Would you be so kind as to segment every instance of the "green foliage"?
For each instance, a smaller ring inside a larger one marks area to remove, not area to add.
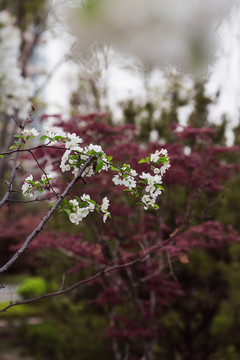
[[[79,303],[74,305],[72,301],[66,298],[60,298],[62,299],[53,301],[51,307],[48,311],[48,317],[42,319],[42,322],[32,325],[25,323],[20,328],[18,337],[20,344],[23,342],[31,355],[37,360],[63,360],[67,359],[76,360],[90,360],[94,359],[103,360],[111,360],[113,359],[110,353],[107,349],[110,345],[104,337],[104,330],[107,324],[104,315],[95,314],[88,314],[85,304]]]
[[[25,279],[23,283],[19,285],[18,291],[19,295],[20,295],[24,298],[28,298],[42,295],[42,294],[46,293],[47,289],[47,285],[45,280],[43,278],[39,277],[30,277],[26,279]]]
[[[6,320],[10,323],[15,320],[19,320],[21,319],[23,320],[29,317],[34,317],[43,315],[42,314],[42,308],[36,304],[25,304],[23,305],[18,305],[14,307],[12,307],[10,311],[7,311],[3,313],[1,313],[1,318]],[[3,308],[9,305],[9,301],[7,302],[2,302],[0,303],[0,307]]]

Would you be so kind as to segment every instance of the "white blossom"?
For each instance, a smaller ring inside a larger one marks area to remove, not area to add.
[[[75,213],[70,213],[69,218],[71,222],[77,225],[78,225],[81,220],[80,221],[78,215],[74,212]]]
[[[170,163],[166,162],[160,169],[160,170],[161,175],[163,175],[166,171],[167,170],[171,167]]]
[[[91,144],[87,147],[87,151],[91,151],[92,150],[96,152],[97,153],[103,152],[102,147],[99,145],[95,145]]]
[[[83,140],[74,133],[72,134],[68,133],[67,136],[68,140],[65,144],[65,148],[68,149],[77,151],[82,152],[83,150],[84,149],[77,144],[84,142],[83,141]]]
[[[78,201],[75,199],[71,200],[68,201],[75,207],[78,206]]]
[[[104,197],[103,200],[101,207],[101,211],[104,212],[106,212],[108,209],[109,205],[109,201],[107,197]]]
[[[113,181],[115,185],[122,185],[123,184],[122,179],[120,179],[119,175],[114,175],[113,179],[111,180]]]
[[[167,157],[168,155],[168,154],[166,149],[162,149],[160,150],[156,150],[154,154],[151,154],[150,159],[151,162],[156,162],[158,161],[160,157]]]
[[[28,180],[32,180],[31,181],[33,180],[33,176],[30,174],[25,180],[24,184],[22,185],[22,189],[23,195],[27,195],[28,191],[32,188],[32,184],[28,183]]]
[[[103,216],[103,222],[105,223],[109,215],[109,214],[107,211]]]
[[[93,166],[88,166],[84,171],[82,174],[83,177],[90,177],[95,174],[94,169],[93,171]]]
[[[92,211],[90,212],[94,211],[95,207],[95,203],[94,205],[93,203],[88,201],[89,200],[91,200],[90,196],[85,194],[84,193],[81,197],[82,200],[88,202],[88,207],[89,211]]]
[[[79,220],[81,217],[81,220],[89,214],[89,208],[87,207],[83,207],[85,208],[78,208],[77,213],[77,215],[79,216]]]
[[[47,137],[52,139],[57,136],[66,137],[66,135],[64,131],[63,130],[56,127],[54,127],[44,126],[44,129],[42,131],[42,135],[48,136]],[[50,140],[51,139],[47,139],[43,142],[46,144],[48,144]]]
[[[21,135],[24,137],[25,141],[27,137],[32,136],[38,136],[39,134],[39,132],[34,128],[30,129],[24,129],[21,133]]]
[[[138,175],[137,172],[133,169],[131,169],[129,173],[130,175],[136,177]]]

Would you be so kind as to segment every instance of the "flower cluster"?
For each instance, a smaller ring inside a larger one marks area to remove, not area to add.
[[[109,202],[109,201],[106,196],[103,200],[102,205],[98,205],[95,201],[91,199],[89,195],[83,194],[80,198],[76,196],[75,199],[69,201],[65,200],[63,201],[64,209],[64,210],[69,216],[70,221],[74,224],[78,225],[89,213],[94,211],[95,210],[102,213],[103,215],[103,221],[105,224],[107,217],[110,217],[110,213],[108,212]]]
[[[129,189],[131,190],[137,187],[137,182],[134,178],[138,175],[136,171],[133,169],[131,169],[129,165],[126,164],[125,163],[121,169],[123,173],[116,175],[115,174],[112,180],[113,181],[115,185],[123,185]]]
[[[61,172],[71,171],[75,178],[90,156],[93,160],[80,175],[83,177],[88,177],[103,170],[107,171],[110,169],[118,173],[111,179],[115,185],[121,185],[125,186],[125,190],[130,192],[137,197],[141,196],[141,202],[145,210],[152,209],[158,209],[157,199],[164,189],[162,186],[162,176],[170,167],[169,157],[166,149],[157,150],[145,159],[141,159],[138,163],[147,163],[150,165],[151,173],[142,172],[141,175],[128,164],[124,164],[121,168],[114,166],[112,162],[112,156],[107,156],[100,145],[93,144],[82,146],[83,140],[74,133],[61,134],[53,129],[49,129],[40,137],[40,141],[44,141],[46,147],[51,143],[59,142],[66,148],[61,160],[60,166]],[[109,201],[106,196],[100,206],[88,195],[84,194],[80,198],[76,196],[75,199],[69,201],[64,198],[63,203],[59,208],[60,211],[65,211],[69,216],[70,221],[77,225],[90,213],[95,210],[102,214],[104,223],[110,215],[108,209],[109,205]],[[41,180],[37,182],[33,181],[32,175],[26,178],[22,188],[23,194],[37,198],[40,193],[49,188],[49,178],[42,176]],[[40,135],[36,129],[23,130],[21,135],[17,135],[25,140]]]
[[[163,164],[160,169],[156,167],[154,167],[154,173],[156,174],[160,174],[162,177],[170,167],[170,165],[167,151],[166,149],[162,149],[160,150],[156,150],[154,154],[151,154],[150,158],[150,162],[158,164],[160,161],[160,163],[162,162],[161,157],[163,157]]]
[[[29,130],[25,129],[21,132],[21,134],[23,137],[24,141],[28,140],[29,138],[38,136],[39,134],[39,132],[34,128],[33,128]]]
[[[150,165],[154,175],[147,173],[143,172],[140,176],[143,182],[146,186],[145,190],[147,194],[146,194],[141,198],[145,210],[150,208],[154,208],[158,209],[159,208],[156,203],[157,197],[161,194],[164,189],[161,184],[162,184],[162,177],[165,173],[170,167],[170,163],[167,150],[162,148],[161,150],[157,150],[147,158],[140,161],[139,163],[146,162]]]
[[[31,107],[30,99],[34,93],[34,86],[31,80],[22,77],[20,69],[18,66],[19,48],[20,48],[21,38],[19,30],[14,24],[14,18],[6,11],[1,11],[0,14],[0,112],[4,112],[8,115],[13,115],[17,111],[20,119],[26,118]]]
[[[46,176],[44,173],[41,177],[41,180],[37,181],[35,181],[33,180],[33,176],[30,174],[25,180],[23,185],[22,186],[22,191],[24,196],[29,196],[35,198],[33,199],[38,199],[39,195],[49,188],[49,181],[53,178],[48,175]]]
[[[156,200],[158,196],[162,193],[162,186],[160,185],[162,182],[162,176],[158,175],[153,176],[148,173],[143,172],[140,176],[146,184],[147,185],[145,189],[145,191],[150,194],[148,195],[144,195],[141,199],[144,205],[144,209],[146,210],[150,207],[156,207]]]
[[[103,151],[101,146],[91,144],[82,148],[78,145],[84,141],[74,133],[72,134],[68,133],[65,139],[61,138],[62,141],[65,142],[65,148],[67,149],[62,157],[60,168],[62,172],[68,171],[72,170],[72,175],[76,176],[80,169],[88,158],[90,155],[95,156],[99,159],[98,164],[102,165],[98,169],[98,171],[104,170],[108,169],[109,165],[100,159],[107,159],[106,155]],[[92,176],[95,172],[92,164],[83,172],[83,177],[88,177]]]
[[[143,163],[145,162],[149,164],[153,173],[153,175],[149,173],[142,172],[139,176],[135,170],[131,169],[130,165],[124,164],[121,169],[113,169],[119,172],[114,176],[112,180],[115,185],[124,185],[127,189],[125,190],[129,191],[136,196],[140,196],[140,192],[142,189],[142,184],[146,185],[145,186],[145,190],[146,194],[141,197],[141,200],[145,210],[152,209],[157,209],[159,208],[156,202],[157,198],[162,192],[164,190],[162,186],[162,177],[166,171],[170,168],[170,164],[168,154],[166,149],[162,149],[160,150],[156,150],[155,152],[145,159],[140,160],[139,163]],[[138,176],[139,180],[135,180]]]

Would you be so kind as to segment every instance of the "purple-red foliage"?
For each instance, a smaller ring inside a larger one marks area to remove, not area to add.
[[[174,240],[174,244],[170,244],[166,246],[166,250],[172,255],[177,255],[181,252],[187,252],[191,249],[205,249],[212,248],[217,249],[222,248],[226,246],[240,241],[240,238],[236,230],[230,225],[225,225],[217,221],[207,221],[200,225],[194,226],[189,229],[184,233],[178,236]]]
[[[62,127],[65,132],[74,132],[84,139],[85,144],[93,143],[101,145],[106,153],[113,156],[113,160],[119,164],[128,163],[140,173],[147,170],[147,164],[138,165],[138,161],[161,147],[167,148],[171,161],[171,169],[163,176],[163,185],[166,191],[159,203],[161,209],[157,212],[145,212],[142,207],[136,204],[138,200],[122,192],[123,188],[114,185],[110,175],[103,172],[95,175],[93,179],[86,179],[87,185],[81,182],[70,195],[87,193],[100,204],[105,195],[110,199],[110,211],[113,218],[103,225],[101,216],[89,216],[85,221],[85,227],[81,225],[80,234],[72,235],[54,232],[43,232],[36,238],[34,248],[62,248],[69,252],[75,261],[75,266],[68,273],[80,271],[84,268],[100,269],[105,265],[121,265],[149,251],[149,255],[145,260],[131,268],[115,270],[111,276],[104,276],[103,281],[95,281],[94,286],[103,288],[92,302],[99,306],[107,306],[110,314],[114,308],[117,314],[111,320],[111,325],[106,332],[108,336],[129,339],[154,338],[161,328],[160,316],[175,297],[181,295],[180,285],[170,277],[169,264],[171,258],[196,248],[200,249],[217,248],[240,241],[239,236],[231,226],[226,226],[216,221],[202,221],[197,225],[191,226],[186,223],[186,231],[170,239],[170,234],[174,233],[177,222],[182,223],[186,217],[185,208],[181,207],[174,219],[168,219],[174,205],[168,204],[168,193],[176,191],[176,201],[178,201],[177,192],[180,187],[184,188],[189,198],[198,200],[204,194],[217,194],[223,187],[224,182],[230,178],[238,168],[233,164],[227,164],[221,159],[222,155],[238,150],[237,146],[231,148],[215,146],[212,140],[216,130],[207,128],[197,129],[190,126],[179,129],[175,127],[176,143],[162,145],[158,143],[139,144],[135,141],[136,127],[132,125],[112,125],[106,122],[106,118],[97,114],[86,116],[76,116],[68,121],[62,120],[60,116],[55,116],[57,126]],[[43,159],[43,164],[53,160],[54,170],[59,173],[58,183],[59,189],[63,188],[62,179],[68,179],[68,175],[60,173],[61,152],[57,149],[40,149],[34,152],[38,158]],[[110,249],[110,258],[105,259],[101,241],[102,233]],[[115,307],[129,309],[129,316],[120,316]],[[2,236],[9,236],[6,232]],[[19,238],[15,231],[15,237]]]

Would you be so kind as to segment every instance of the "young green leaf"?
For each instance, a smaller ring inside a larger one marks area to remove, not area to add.
[[[98,172],[102,169],[103,165],[104,164],[102,159],[100,158],[98,158],[95,172],[97,173]]]
[[[142,159],[137,163],[141,164],[142,163],[146,163],[148,161],[146,159]]]
[[[70,215],[71,211],[70,209],[64,209],[65,212],[69,215]]]
[[[110,164],[111,170],[115,171],[120,172],[120,169],[117,168],[111,165]]]
[[[57,141],[65,139],[65,137],[61,136],[55,136],[53,139]]]

